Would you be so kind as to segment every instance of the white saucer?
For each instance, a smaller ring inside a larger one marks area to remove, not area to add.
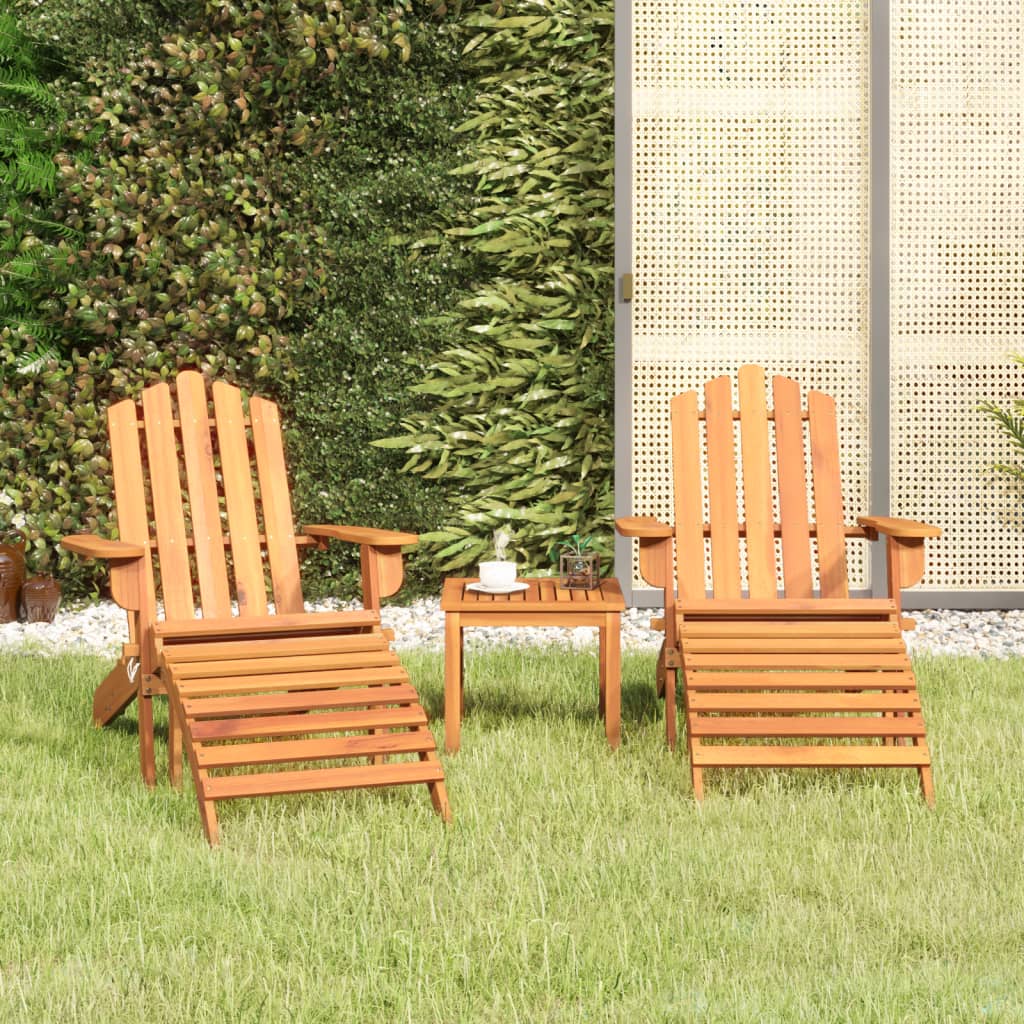
[[[466,584],[466,590],[495,595],[505,595],[524,591],[529,588],[529,584],[525,582],[516,582],[506,586],[494,587],[486,585],[480,582]]]

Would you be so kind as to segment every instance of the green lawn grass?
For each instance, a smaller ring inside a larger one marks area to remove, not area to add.
[[[469,654],[462,752],[444,759],[456,822],[446,829],[433,814],[425,788],[222,803],[222,847],[210,851],[202,837],[192,788],[145,790],[138,775],[135,721],[131,714],[101,732],[89,726],[90,693],[108,666],[100,659],[0,657],[0,1020],[21,1022],[557,1022],[900,1022],[1024,1021],[1024,785],[1020,766],[1024,699],[1023,664],[944,659],[918,662],[936,772],[937,810],[922,805],[915,772],[708,772],[704,809],[692,801],[685,753],[666,751],[650,656],[624,659],[623,748],[612,754],[596,716],[596,659],[592,654]],[[439,654],[403,654],[440,734],[442,680]]]

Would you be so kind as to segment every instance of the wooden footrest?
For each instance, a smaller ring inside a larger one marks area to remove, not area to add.
[[[446,820],[450,818],[442,768],[436,754],[436,743],[415,689],[382,632],[373,630],[298,638],[197,640],[163,649],[162,665],[175,715],[181,723],[206,833],[212,844],[217,841],[215,802],[222,799],[420,783],[428,785],[435,810]]]

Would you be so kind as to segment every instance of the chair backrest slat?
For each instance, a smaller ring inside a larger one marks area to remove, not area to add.
[[[752,598],[763,599],[775,598],[777,594],[771,467],[769,449],[768,415],[764,371],[758,366],[743,366],[739,372],[739,403],[743,481],[743,501],[746,531],[747,569],[749,594]]]
[[[834,400],[821,392],[810,391],[807,396],[813,487],[821,596],[828,598],[847,598],[848,594],[846,549],[840,476],[838,436]]]
[[[267,613],[266,587],[253,488],[251,464],[240,390],[222,382],[215,382],[212,389],[217,427],[217,437],[229,529],[237,601],[240,615],[263,615]]]
[[[677,584],[680,595],[686,600],[697,600],[705,597],[705,574],[700,429],[697,394],[691,391],[674,397],[671,401],[671,423],[673,462]]]
[[[705,386],[705,400],[708,464],[709,514],[713,587],[716,596],[722,598],[737,598],[741,596],[739,555],[739,536],[735,463],[735,451],[730,378],[723,376],[708,382]]]
[[[731,379],[723,376],[704,384],[704,410],[699,410],[696,390],[674,396],[670,402],[678,592],[684,602],[705,597],[705,537],[710,545],[712,595],[718,599],[736,599],[747,593],[752,599],[799,598],[846,598],[849,594],[837,424],[834,400],[818,391],[808,392],[806,409],[801,408],[801,388],[795,381],[779,375],[772,378],[772,408],[768,404],[763,368],[747,364],[738,370],[739,409],[731,408]],[[706,472],[702,471],[701,420],[706,432]],[[808,462],[814,503],[814,520],[809,516]],[[708,480],[707,519],[704,523],[703,482]],[[812,550],[817,546],[817,592],[812,563]],[[777,567],[777,544],[781,542],[781,581]],[[737,441],[742,478],[737,476]]]
[[[232,613],[220,507],[205,381],[197,371],[185,371],[179,374],[176,384],[182,451],[185,464],[191,526],[201,603],[204,617],[227,617]]]
[[[275,403],[254,396],[250,401],[249,408],[257,466],[268,556],[270,565],[275,606],[278,614],[302,612],[304,608],[291,506],[287,484],[286,466],[278,410]]]
[[[803,433],[799,384],[787,378],[776,376],[773,380],[773,400],[775,416],[777,464],[783,571],[785,596],[789,598],[811,597],[813,592],[810,553],[810,537],[806,485]]]
[[[170,389],[166,383],[159,383],[143,390],[143,411],[146,441],[146,450],[163,596],[167,617],[177,619],[192,618],[195,610],[192,587],[192,577],[183,510],[178,449],[173,423]]]
[[[145,545],[144,562],[144,586],[140,616],[143,622],[152,622],[155,617],[155,594],[152,557],[148,544],[150,540],[150,518],[147,508],[138,419],[138,407],[133,400],[127,399],[108,407],[108,419],[114,487],[117,498],[117,521],[119,538],[127,542]]]

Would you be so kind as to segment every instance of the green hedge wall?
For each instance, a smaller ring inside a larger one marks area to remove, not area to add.
[[[377,206],[388,187],[407,187],[400,175],[369,199],[365,182],[352,182],[356,197],[350,204],[331,181],[332,150],[345,149],[353,126],[364,122],[382,141],[396,134],[395,117],[374,109],[386,96],[422,86],[413,73],[391,84],[370,71],[376,63],[400,69],[411,54],[409,4],[383,8],[249,0],[241,3],[182,4],[196,19],[154,45],[151,32],[171,6],[134,4],[139,36],[79,57],[63,83],[72,115],[67,134],[81,139],[100,125],[104,131],[91,160],[63,152],[52,216],[80,234],[82,243],[66,252],[75,272],[55,308],[47,311],[63,339],[63,353],[32,375],[16,371],[11,350],[0,352],[0,526],[25,524],[39,548],[52,551],[62,533],[81,530],[110,533],[111,497],[103,411],[109,403],[187,365],[290,400],[301,395],[304,368],[318,389],[324,365],[316,358],[315,342],[331,336],[365,370],[367,355],[347,338],[352,315],[330,304],[353,289],[367,297],[373,292],[366,271],[375,261],[364,251],[365,268],[351,270],[341,260],[353,250],[348,213],[365,200]],[[307,466],[301,428],[292,436],[300,508],[335,478]],[[69,593],[89,590],[103,571],[60,555],[60,568]],[[380,215],[371,238],[384,272],[395,242]],[[379,406],[380,387],[364,401],[368,410]],[[354,511],[367,512],[365,494],[360,494]]]
[[[62,85],[77,139],[100,124],[103,135],[90,160],[65,150],[52,215],[81,234],[82,244],[67,247],[70,282],[49,314],[62,336],[62,356],[27,375],[0,358],[0,527],[24,519],[42,547],[69,531],[112,529],[105,405],[189,364],[271,395],[284,403],[297,517],[427,531],[428,542],[412,561],[413,592],[436,589],[438,569],[470,562],[486,551],[494,524],[512,523],[521,555],[541,565],[552,539],[579,532],[607,541],[611,507],[611,4],[585,0],[553,15],[541,3],[396,4],[386,8],[269,0],[132,0],[17,2],[24,21],[61,47],[70,68]],[[354,593],[355,559],[339,546],[309,559],[309,593]],[[89,566],[62,557],[61,572],[70,593],[86,591],[100,578]]]
[[[293,163],[290,175],[310,199],[332,251],[325,296],[315,321],[289,348],[291,373],[283,392],[298,519],[306,521],[345,522],[416,531],[435,529],[449,511],[447,489],[399,473],[405,456],[371,446],[374,440],[394,430],[400,419],[427,404],[409,390],[423,376],[428,361],[453,333],[435,321],[457,291],[468,286],[476,267],[475,255],[452,244],[411,263],[408,243],[431,228],[443,211],[452,217],[469,202],[467,183],[449,173],[466,155],[451,128],[465,118],[474,86],[461,69],[458,26],[429,20],[410,25],[411,57],[407,64],[370,65],[357,77],[330,82],[310,101],[338,112],[336,130],[322,154]],[[327,553],[306,555],[306,592],[353,592],[357,570],[357,552],[345,545],[333,545]],[[408,561],[405,596],[436,590],[437,580],[428,552],[417,550]]]
[[[613,265],[613,6],[606,0],[579,0],[571,5],[549,5],[539,0],[526,0],[497,14],[478,12],[465,20],[473,35],[464,49],[465,65],[480,76],[471,115],[458,129],[470,149],[470,159],[454,172],[472,182],[476,199],[473,209],[448,218],[438,235],[420,243],[426,254],[441,240],[456,240],[486,265],[486,277],[451,306],[439,323],[457,339],[440,353],[414,391],[430,399],[429,409],[404,418],[405,434],[377,442],[410,455],[404,469],[415,477],[440,480],[453,506],[444,526],[430,535],[438,566],[447,571],[469,565],[492,552],[492,531],[501,524],[510,529],[519,558],[533,566],[549,567],[552,543],[575,534],[592,535],[598,550],[610,551],[612,506]]]

